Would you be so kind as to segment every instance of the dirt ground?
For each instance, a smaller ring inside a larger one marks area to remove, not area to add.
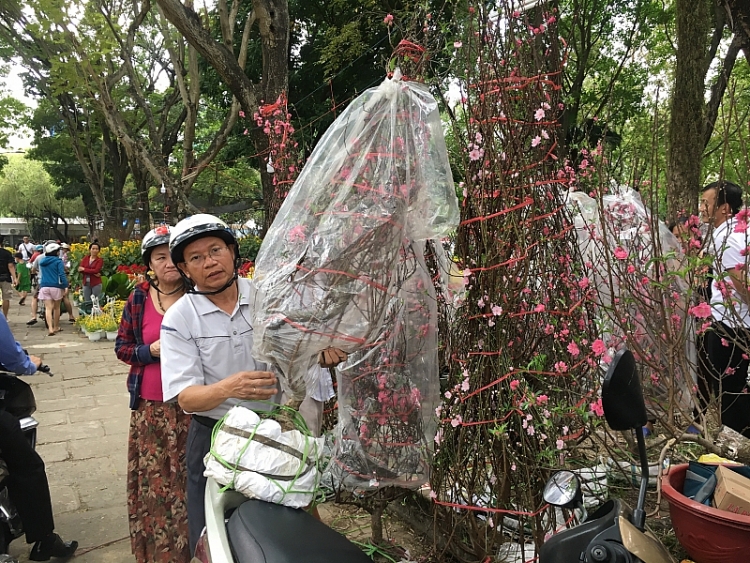
[[[318,506],[319,512],[324,522],[356,543],[377,562],[402,563],[424,563],[435,560],[430,558],[432,551],[430,545],[425,544],[422,538],[417,537],[407,525],[398,519],[388,514],[383,515],[383,534],[389,543],[385,546],[373,546],[370,541],[371,519],[369,513],[352,505],[342,504],[337,504],[331,501]]]
[[[323,521],[353,541],[359,543],[363,550],[372,555],[374,561],[393,563],[425,563],[436,561],[431,544],[415,534],[404,522],[389,514],[384,515],[383,520],[384,535],[388,538],[390,544],[376,548],[370,541],[370,515],[364,510],[351,505],[328,502],[318,506]],[[651,530],[665,545],[677,562],[687,560],[688,555],[676,539],[669,516],[669,504],[662,499],[659,512],[647,518],[647,523]],[[612,488],[612,494],[624,499],[631,507],[636,505],[637,489],[624,486]],[[655,490],[649,489],[646,504],[649,515],[654,510],[657,497]]]

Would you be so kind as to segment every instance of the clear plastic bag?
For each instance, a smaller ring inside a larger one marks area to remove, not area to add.
[[[403,254],[411,242],[446,236],[458,225],[459,211],[437,104],[425,85],[400,80],[399,73],[360,95],[334,122],[318,144],[284,202],[266,236],[257,257],[255,274],[254,357],[278,367],[285,394],[299,401],[318,383],[310,379],[318,372],[309,368],[320,350],[332,345],[349,353],[370,348],[382,335],[383,327],[392,326],[401,308],[401,286],[411,273],[405,269]]]
[[[435,410],[439,400],[437,321],[437,304],[435,290],[424,261],[424,243],[419,242],[405,249],[404,264],[412,273],[399,289],[398,310],[394,315],[394,322],[381,328],[378,338],[372,346],[354,353],[343,368],[337,369],[339,421],[336,429],[334,451],[329,469],[336,485],[349,490],[362,491],[391,486],[416,489],[428,481],[437,424]]]
[[[643,202],[639,193],[629,188],[621,188],[613,193],[605,195],[598,201],[582,192],[570,192],[569,201],[578,237],[578,245],[585,263],[590,263],[590,280],[596,289],[596,298],[600,306],[597,320],[600,336],[611,352],[626,346],[634,347],[643,355],[651,358],[647,365],[642,366],[649,416],[655,418],[665,415],[676,407],[687,414],[692,407],[691,388],[697,380],[696,366],[697,362],[693,321],[687,313],[692,297],[683,274],[667,275],[683,271],[686,265],[683,248],[679,240],[662,221],[656,220]],[[673,336],[667,342],[662,335],[667,324],[651,318],[663,314],[670,319]],[[680,331],[684,333],[684,350],[672,350],[674,344],[681,345]],[[673,360],[672,354],[684,355],[688,362],[678,363]],[[606,353],[601,364],[606,368],[614,353]],[[653,369],[660,364],[663,369]]]

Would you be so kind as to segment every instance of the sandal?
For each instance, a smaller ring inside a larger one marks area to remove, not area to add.
[[[47,336],[55,336],[56,334],[55,332],[51,332],[50,334],[49,332]]]

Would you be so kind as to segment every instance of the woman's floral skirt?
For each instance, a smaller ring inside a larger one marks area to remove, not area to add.
[[[129,523],[132,551],[138,563],[188,563],[191,557],[189,552],[186,495],[187,472],[186,467],[186,446],[190,417],[175,403],[141,400],[137,410],[132,411],[128,448],[128,467],[127,488]]]

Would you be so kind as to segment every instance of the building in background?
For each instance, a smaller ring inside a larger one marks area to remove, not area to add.
[[[34,237],[30,231],[28,226],[26,220],[20,218],[0,217],[0,234],[4,241],[4,245],[16,248],[21,241],[24,235],[28,235]],[[68,218],[66,221],[68,225],[68,240],[63,242],[78,242],[80,238],[89,234],[89,226],[86,218]],[[61,238],[51,229],[45,234],[44,240]],[[41,242],[41,240],[35,240],[35,242]],[[63,225],[59,225],[61,230]]]

